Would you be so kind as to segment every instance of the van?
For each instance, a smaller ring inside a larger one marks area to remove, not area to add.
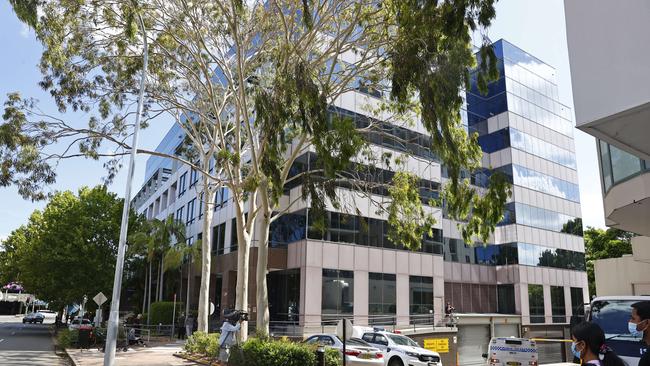
[[[529,339],[521,338],[516,338],[496,337],[491,339],[488,349],[488,353],[482,356],[487,359],[487,366],[538,366],[538,352],[536,342]]]

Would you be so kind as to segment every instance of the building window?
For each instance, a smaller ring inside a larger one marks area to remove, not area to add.
[[[194,198],[188,202],[187,207],[186,223],[187,225],[192,224],[195,220],[195,214],[194,207],[195,209],[196,198]]]
[[[215,193],[214,211],[215,211],[220,208],[226,206],[229,198],[229,192],[228,188],[224,187],[218,189]]]
[[[530,322],[533,323],[544,323],[545,321],[544,301],[543,286],[539,285],[529,284],[528,287],[529,302]]]
[[[373,273],[369,273],[369,312],[371,324],[394,324],[394,316],[396,313],[396,274]]]
[[[584,306],[583,289],[581,288],[571,287],[570,290],[571,297],[572,315],[579,316],[581,320],[584,320]]]
[[[225,228],[226,224],[222,222],[222,224],[214,226],[212,230],[213,235],[212,240],[212,251],[219,255],[224,254],[225,232]]]
[[[460,313],[497,313],[497,289],[495,285],[445,282],[445,288],[444,290],[446,298],[456,309]]]
[[[411,324],[416,324],[420,323],[425,324],[431,324],[433,319],[433,277],[413,276],[409,276],[409,292]]]
[[[189,188],[191,188],[198,183],[198,172],[196,169],[192,168],[190,172],[190,181]]]
[[[516,314],[515,301],[515,293],[513,284],[506,284],[502,285],[497,285],[497,313],[504,314]]]
[[[183,218],[183,212],[184,206],[183,206],[178,209],[177,208],[176,215],[176,220],[180,222],[182,222]]]
[[[178,190],[179,192],[178,197],[181,197],[186,191],[186,185],[187,171],[180,176],[178,186],[179,187]]]
[[[322,307],[323,321],[326,321],[340,318],[343,315],[351,315],[353,311],[354,278],[353,271],[349,271],[328,269],[323,269],[322,276]]]
[[[564,288],[560,286],[551,286],[551,304],[553,319],[553,323],[566,323],[566,314],[564,292]]]

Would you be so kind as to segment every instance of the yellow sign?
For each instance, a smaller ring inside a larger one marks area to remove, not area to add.
[[[449,351],[449,342],[448,338],[433,338],[431,339],[424,339],[424,348],[435,352],[442,353],[448,353]]]

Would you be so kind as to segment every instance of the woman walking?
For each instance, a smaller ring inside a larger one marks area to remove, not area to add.
[[[588,364],[596,366],[626,366],[623,360],[618,357],[605,343],[605,335],[602,329],[597,324],[590,322],[585,322],[575,325],[571,332],[573,342],[571,346],[572,351],[575,357],[580,359],[583,365]]]

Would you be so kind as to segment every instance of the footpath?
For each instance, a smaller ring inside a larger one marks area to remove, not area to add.
[[[199,365],[199,364],[174,356],[174,354],[182,351],[183,340],[178,342],[148,347],[143,347],[129,348],[127,352],[120,351],[116,353],[116,365],[158,366],[180,366]],[[65,349],[75,366],[102,366],[104,354],[96,349],[85,350],[73,349]]]

